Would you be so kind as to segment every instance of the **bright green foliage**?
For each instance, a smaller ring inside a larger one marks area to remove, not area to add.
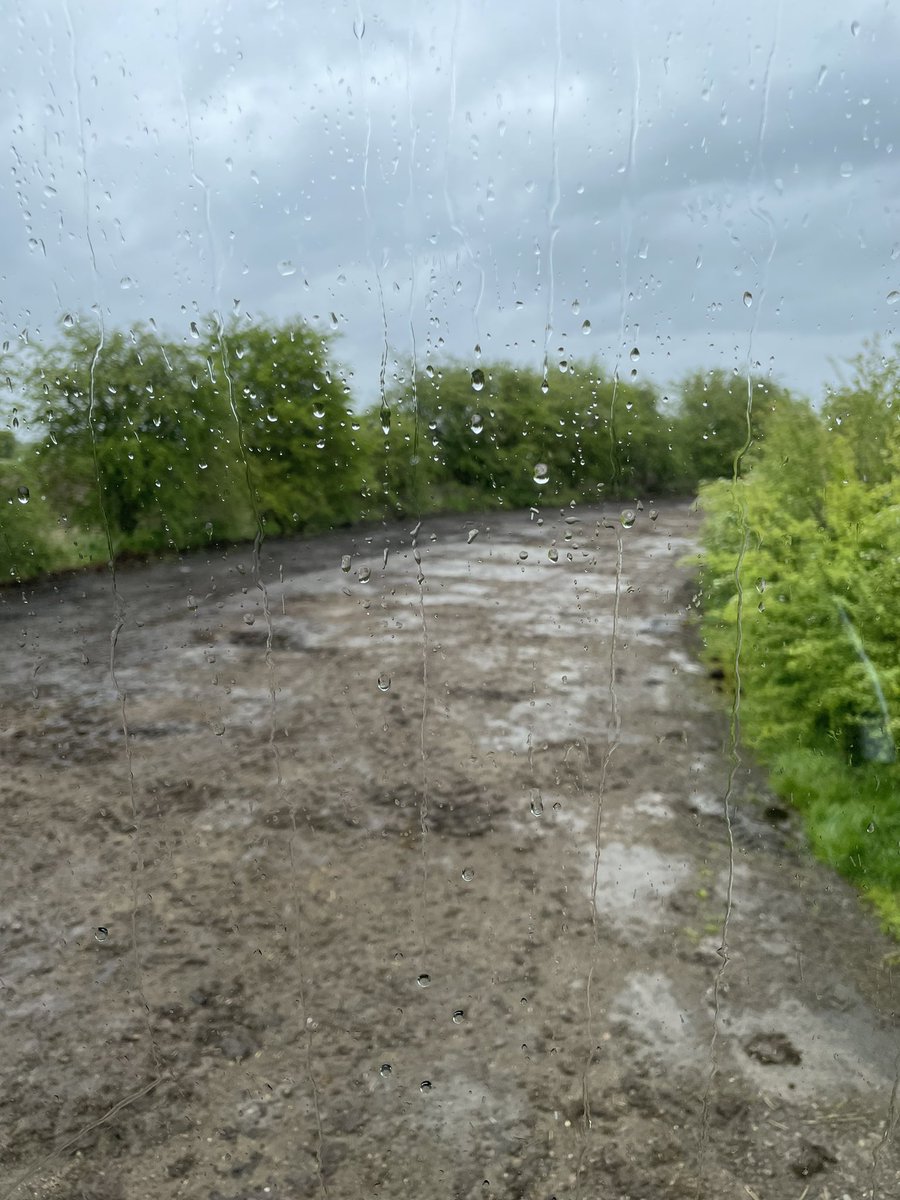
[[[387,397],[391,418],[384,464],[384,490],[405,509],[461,508],[503,506],[515,507],[574,499],[596,500],[604,495],[630,495],[648,489],[665,490],[673,474],[667,429],[658,411],[655,393],[649,388],[610,381],[594,363],[550,379],[546,388],[539,372],[502,363],[484,364],[472,370],[456,362],[422,370]]]
[[[746,378],[719,369],[706,372],[693,372],[678,385],[677,417],[673,429],[672,449],[675,461],[672,468],[689,488],[699,479],[707,481],[733,476],[735,457],[751,450],[764,436],[775,414],[799,406],[787,391],[771,381],[754,381],[749,392]]]
[[[704,537],[705,632],[710,655],[720,662],[733,686],[740,673],[740,723],[744,740],[757,748],[775,768],[775,781],[809,815],[813,841],[820,852],[850,875],[884,895],[900,889],[900,770],[895,762],[900,733],[900,503],[896,482],[900,461],[893,408],[897,363],[891,362],[884,377],[860,377],[859,404],[850,390],[831,400],[823,415],[791,405],[768,420],[764,440],[747,458],[748,473],[734,482],[719,482],[700,489],[707,520]],[[865,834],[872,823],[879,837]]]
[[[214,329],[203,345],[213,389],[221,406],[233,414],[233,429],[240,429],[241,449],[257,515],[267,533],[327,528],[359,518],[361,480],[358,445],[354,435],[349,398],[330,367],[327,341],[301,322],[278,325],[231,326],[220,335]]]
[[[113,552],[185,547],[208,539],[213,531],[226,538],[248,531],[242,504],[233,433],[228,415],[201,359],[181,346],[163,343],[147,329],[107,332],[101,340],[96,331],[77,325],[65,330],[60,342],[35,356],[24,382],[38,404],[47,435],[40,449],[40,475],[45,491],[69,519],[107,534]]]

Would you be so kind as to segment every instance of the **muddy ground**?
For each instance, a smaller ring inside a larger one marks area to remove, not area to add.
[[[654,1200],[688,1197],[779,1199],[900,1196],[900,1136],[897,1132],[898,986],[888,944],[847,885],[809,857],[795,817],[774,800],[744,754],[732,781],[733,891],[724,956],[719,952],[728,900],[729,832],[723,803],[731,765],[724,701],[695,659],[690,565],[698,519],[687,504],[664,503],[624,529],[614,509],[427,519],[413,539],[409,525],[266,545],[258,587],[248,547],[119,570],[115,597],[107,574],[88,575],[0,593],[4,847],[0,907],[0,1198],[238,1200],[381,1197]],[[111,631],[119,625],[113,680],[109,668]]]

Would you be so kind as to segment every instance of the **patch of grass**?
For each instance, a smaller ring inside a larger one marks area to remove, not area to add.
[[[793,749],[773,756],[771,781],[777,793],[803,812],[814,853],[857,884],[866,900],[875,907],[885,929],[900,939],[900,767],[895,764],[850,766],[837,755],[824,751]]]

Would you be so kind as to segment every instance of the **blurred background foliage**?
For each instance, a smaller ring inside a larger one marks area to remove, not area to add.
[[[6,392],[0,441],[0,578],[12,582],[134,554],[163,553],[274,534],[311,533],[363,521],[437,512],[697,495],[705,517],[701,569],[704,651],[730,687],[743,740],[769,765],[776,790],[805,812],[816,851],[861,885],[889,926],[900,932],[900,775],[895,750],[900,732],[900,429],[900,355],[870,344],[819,407],[769,381],[754,381],[723,371],[695,371],[664,395],[648,383],[611,377],[597,362],[566,363],[551,377],[503,362],[431,363],[398,372],[381,400],[365,409],[355,402],[330,340],[300,320],[281,324],[198,321],[183,341],[164,340],[154,328],[98,331],[94,319],[68,319],[51,345],[23,344],[0,361]]]

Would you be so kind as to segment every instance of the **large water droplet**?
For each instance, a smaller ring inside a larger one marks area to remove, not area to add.
[[[475,873],[473,868],[469,867],[466,867],[462,870],[461,875],[462,879],[467,882],[471,882],[474,878]]]
[[[389,691],[391,687],[391,676],[385,673],[381,673],[377,678],[377,687],[379,691],[385,693]]]
[[[590,334],[591,330],[591,323],[589,319],[585,319],[582,324],[582,333],[586,335]]]
[[[540,790],[535,788],[531,790],[530,807],[530,811],[533,816],[538,817],[542,816],[544,811],[544,805]]]
[[[751,308],[753,301],[753,297],[751,291],[744,291],[742,298],[742,302],[746,308]]]
[[[424,1080],[420,1085],[420,1091],[423,1093],[429,1093],[432,1089],[432,1083],[428,1080]]]
[[[631,528],[635,524],[636,518],[636,514],[634,510],[630,509],[626,509],[621,512],[620,517],[621,524],[625,528]]]
[[[427,988],[431,986],[432,980],[430,975],[426,973],[422,973],[417,978],[417,985],[421,988]]]
[[[888,304],[892,306],[897,304],[900,299],[900,291],[896,290],[891,290],[886,297]]]
[[[389,1077],[392,1073],[392,1068],[391,1064],[387,1063],[383,1063],[379,1069],[379,1074],[383,1077]]]
[[[473,434],[478,435],[483,431],[484,425],[482,416],[478,413],[472,414],[470,426]]]
[[[533,481],[539,486],[544,486],[549,480],[549,469],[546,463],[537,463],[534,468]]]
[[[99,926],[95,931],[94,937],[97,942],[102,944],[108,941],[109,937],[109,932],[108,928],[104,926]]]
[[[473,528],[468,531],[466,542],[467,540],[467,544],[472,544],[476,539],[478,537],[479,531],[477,528]]]
[[[460,1009],[453,1012],[452,1017],[453,1022],[457,1024],[461,1024],[465,1019],[465,1011]]]
[[[840,171],[841,178],[850,178],[853,173],[853,165],[849,161],[841,162]]]
[[[27,504],[30,498],[30,492],[28,487],[24,485],[20,485],[17,489],[17,498],[20,504]]]
[[[629,357],[632,362],[637,362],[640,358],[640,352],[637,347],[633,347],[630,353]]]
[[[854,38],[858,36],[861,28],[859,20],[853,20],[850,26],[850,30],[851,34]]]
[[[345,573],[349,573],[352,565],[352,557],[348,554],[344,554],[341,558],[340,568]]]
[[[471,374],[471,384],[474,391],[479,392],[483,389],[485,381],[484,371],[480,367],[476,367]]]
[[[548,550],[548,557],[550,561],[556,563],[559,558],[559,553],[557,547],[550,547]]]
[[[296,273],[296,268],[290,260],[281,260],[278,264],[278,272],[284,277],[290,277]]]

